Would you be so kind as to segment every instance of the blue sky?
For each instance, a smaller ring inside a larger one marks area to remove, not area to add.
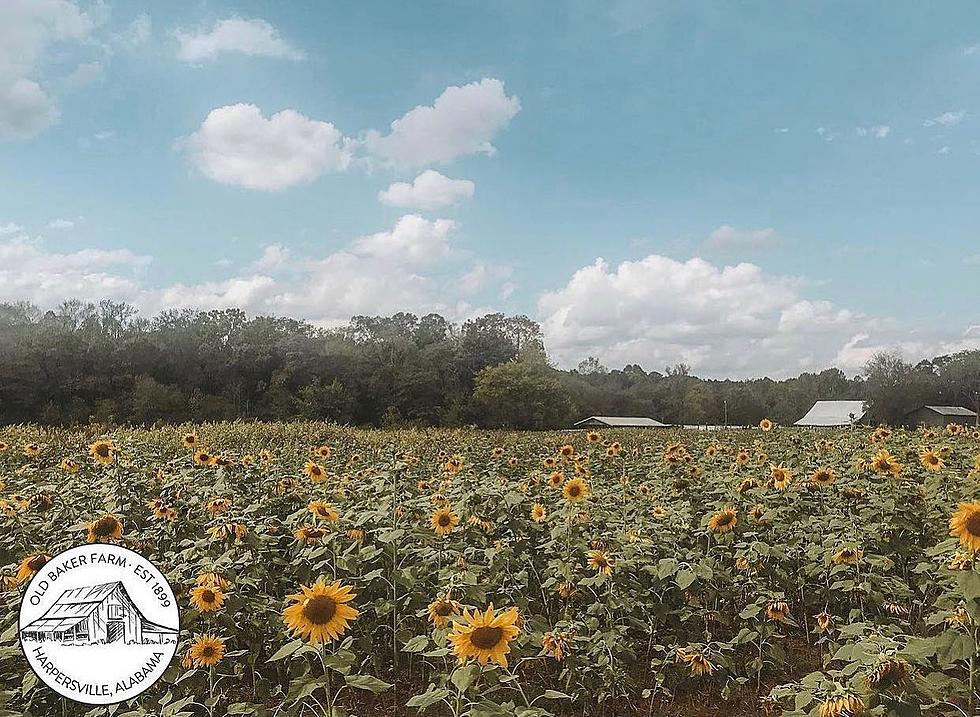
[[[334,326],[354,314],[438,311],[458,321],[487,310],[526,313],[542,322],[551,356],[564,367],[595,353],[610,367],[638,362],[650,371],[681,360],[708,376],[786,375],[836,365],[853,374],[875,349],[894,349],[913,359],[980,345],[980,7],[973,3],[879,3],[492,2],[91,2],[67,0],[10,0],[0,7],[0,300],[29,299],[46,308],[70,297],[130,300],[148,314],[173,306],[240,306],[254,313],[291,315]]]

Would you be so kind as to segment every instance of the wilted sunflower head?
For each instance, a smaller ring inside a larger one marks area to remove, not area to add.
[[[110,540],[117,540],[121,538],[123,534],[123,526],[120,520],[113,515],[108,514],[88,524],[87,528],[88,532],[87,538],[89,543],[100,542],[106,542]]]
[[[297,541],[310,544],[319,544],[326,535],[326,531],[321,528],[315,526],[303,525],[294,532],[294,536]]]
[[[836,479],[836,475],[832,468],[820,467],[812,474],[811,479],[812,483],[821,487],[825,487],[833,484]]]
[[[113,463],[115,451],[113,444],[109,440],[102,439],[94,442],[89,446],[89,451],[95,461],[102,465],[107,465]]]
[[[307,509],[319,520],[327,522],[336,522],[339,518],[339,514],[333,506],[325,501],[316,500],[310,502]]]
[[[830,696],[824,699],[820,704],[818,710],[819,717],[852,717],[864,711],[865,705],[863,701],[859,696],[851,694],[846,695]]]
[[[30,579],[48,563],[51,559],[50,555],[40,553],[27,556],[19,564],[15,578],[18,583],[22,583]]]
[[[429,621],[437,627],[442,627],[447,624],[452,616],[459,614],[461,607],[459,603],[451,599],[447,595],[442,597],[438,597],[429,604],[427,609]]]
[[[36,443],[29,443],[23,446],[23,451],[26,456],[32,458],[36,457],[40,454],[42,449],[40,445]]]
[[[858,563],[862,556],[862,552],[860,549],[847,547],[839,550],[832,555],[832,561],[837,564],[845,564],[849,565]]]

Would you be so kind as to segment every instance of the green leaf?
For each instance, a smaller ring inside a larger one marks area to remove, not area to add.
[[[283,646],[270,657],[268,661],[278,661],[290,656],[303,646],[303,642],[298,639]]]
[[[346,684],[355,688],[369,691],[376,694],[384,691],[392,687],[393,685],[370,675],[349,675],[345,677]]]
[[[404,644],[402,651],[412,653],[425,651],[429,643],[429,639],[427,635],[420,635],[414,637]]]
[[[692,570],[684,568],[678,572],[675,577],[675,581],[680,589],[685,590],[693,584],[697,578],[696,574]]]
[[[571,696],[559,691],[548,689],[550,690],[546,690],[542,696],[546,699],[572,699]]]
[[[478,668],[473,664],[457,667],[452,674],[451,679],[452,683],[461,693],[465,692],[472,683],[478,673]]]
[[[414,696],[406,702],[406,706],[411,707],[417,707],[423,710],[451,695],[450,691],[442,688],[435,689],[431,684],[429,689],[426,693]]]

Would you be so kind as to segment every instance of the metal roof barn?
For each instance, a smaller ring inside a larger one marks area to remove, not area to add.
[[[608,427],[612,428],[621,427],[642,427],[646,428],[655,427],[667,427],[667,425],[649,417],[629,417],[607,416],[591,416],[575,423],[574,427]]]
[[[804,417],[796,421],[794,425],[820,427],[846,426],[856,424],[862,420],[866,413],[864,402],[860,400],[817,400]]]
[[[926,405],[907,413],[905,417],[905,423],[912,426],[919,425],[944,426],[948,423],[955,423],[969,425],[976,424],[977,414],[973,411],[964,407],[952,406],[938,406]]]

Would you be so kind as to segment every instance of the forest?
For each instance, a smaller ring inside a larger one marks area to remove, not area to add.
[[[180,421],[319,419],[360,426],[475,426],[538,429],[565,427],[587,415],[643,415],[669,423],[753,425],[766,416],[782,424],[795,422],[817,399],[865,399],[874,422],[899,423],[907,411],[928,403],[980,408],[980,351],[966,351],[912,363],[893,353],[875,354],[860,375],[849,377],[836,367],[787,379],[716,380],[699,378],[684,363],[652,371],[635,364],[611,370],[602,365],[600,357],[585,357],[575,370],[559,370],[549,361],[540,326],[528,317],[492,313],[455,324],[439,315],[354,316],[345,327],[325,329],[291,318],[251,317],[236,309],[209,311],[173,310],[146,319],[132,306],[106,300],[96,304],[68,301],[47,312],[26,302],[0,304],[0,423],[79,424],[89,422],[142,425]]]

